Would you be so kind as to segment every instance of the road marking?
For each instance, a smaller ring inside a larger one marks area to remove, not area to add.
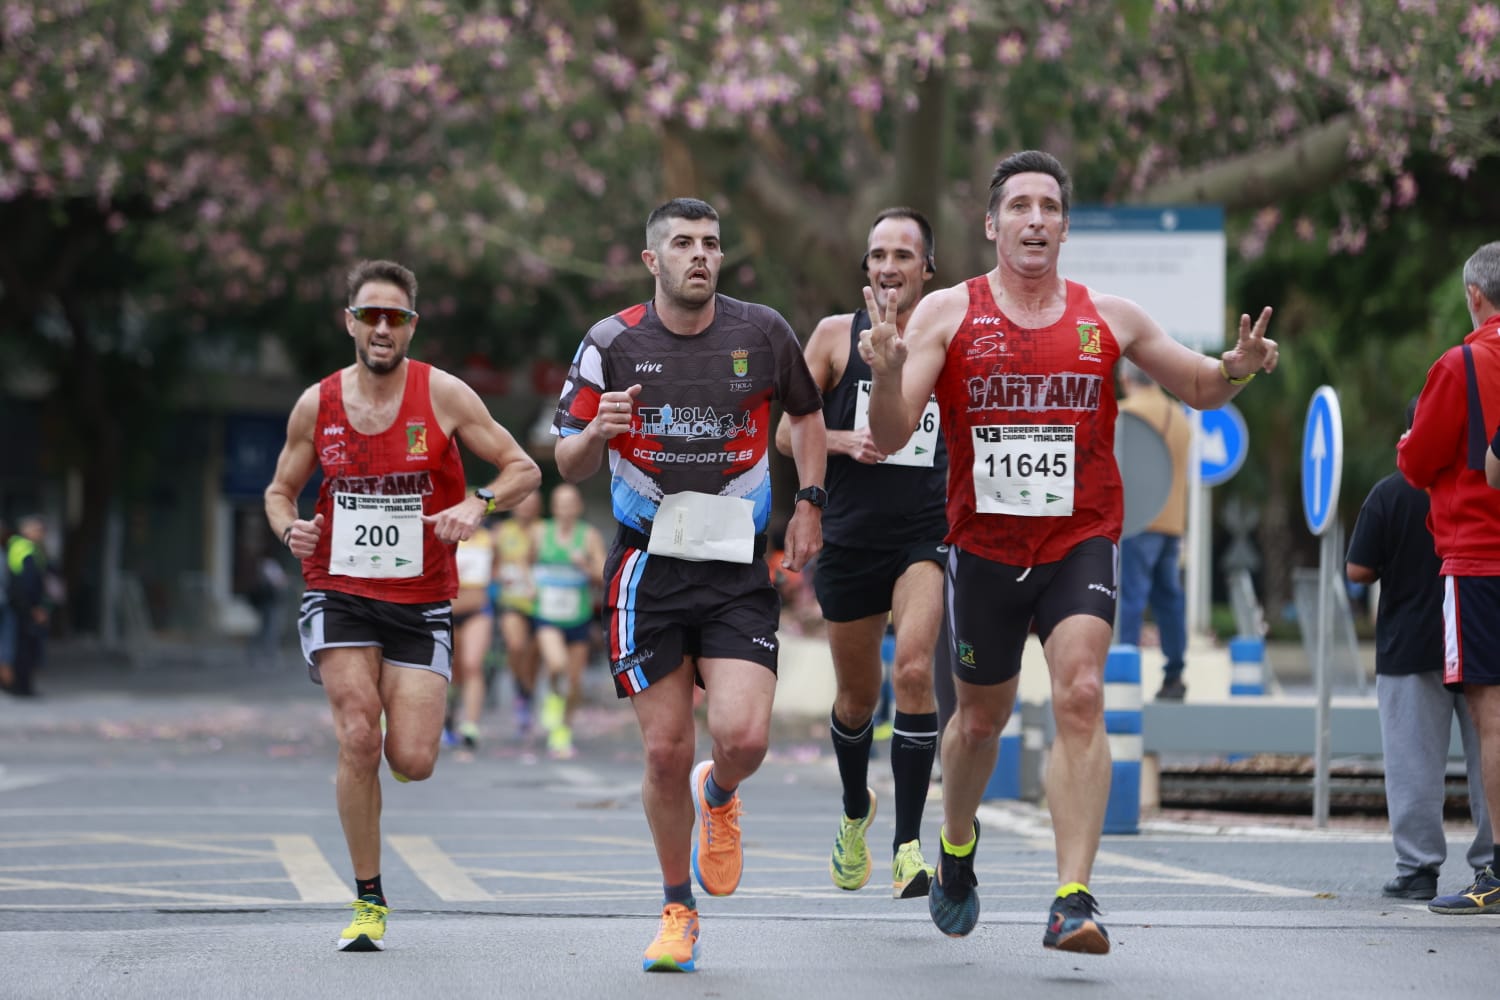
[[[495,897],[475,883],[429,836],[387,835],[386,840],[420,879],[441,899],[447,902],[491,901]]]
[[[312,838],[306,835],[275,835],[271,837],[277,857],[302,901],[312,903],[347,902],[352,894],[351,888],[340,878]]]
[[[1250,880],[1233,878],[1217,872],[1205,872],[1164,864],[1101,849],[1097,856],[1097,861],[1162,876],[1174,882],[1236,889],[1261,895],[1310,898],[1316,894],[1312,891]]]

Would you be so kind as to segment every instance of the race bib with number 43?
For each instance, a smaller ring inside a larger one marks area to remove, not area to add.
[[[367,578],[407,578],[421,576],[423,569],[423,544],[422,499],[420,495],[370,495],[338,492],[334,494],[329,574]]]
[[[981,425],[972,428],[974,457],[973,476],[977,512],[1029,516],[1065,516],[1073,514],[1074,485],[1075,427],[1071,425]]]

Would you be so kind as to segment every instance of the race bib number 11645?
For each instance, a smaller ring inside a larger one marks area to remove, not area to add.
[[[1064,516],[1073,514],[1074,487],[1075,427],[1071,425],[983,425],[972,428],[974,457],[973,476],[977,512],[1030,516]]]

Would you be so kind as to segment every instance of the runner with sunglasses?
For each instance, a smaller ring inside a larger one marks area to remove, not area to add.
[[[381,951],[388,909],[380,878],[381,755],[399,782],[430,777],[438,754],[452,660],[451,602],[459,590],[455,546],[474,533],[487,513],[513,507],[538,487],[541,472],[470,387],[449,373],[406,357],[417,323],[417,281],[411,270],[390,261],[364,261],[350,270],[345,324],[358,360],[306,389],[293,408],[273,481],[264,494],[270,528],[302,563],[306,585],[298,627],[311,678],[326,689],[339,745],[336,798],[355,878],[354,919],[336,942],[341,951]],[[467,495],[458,439],[475,455],[500,469],[491,485]],[[296,501],[316,468],[324,475],[312,519],[301,518]]]

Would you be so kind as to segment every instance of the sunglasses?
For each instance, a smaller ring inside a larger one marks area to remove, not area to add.
[[[383,318],[388,327],[394,329],[403,327],[419,316],[415,311],[398,307],[359,306],[355,307],[347,307],[347,312],[358,322],[377,327]]]

